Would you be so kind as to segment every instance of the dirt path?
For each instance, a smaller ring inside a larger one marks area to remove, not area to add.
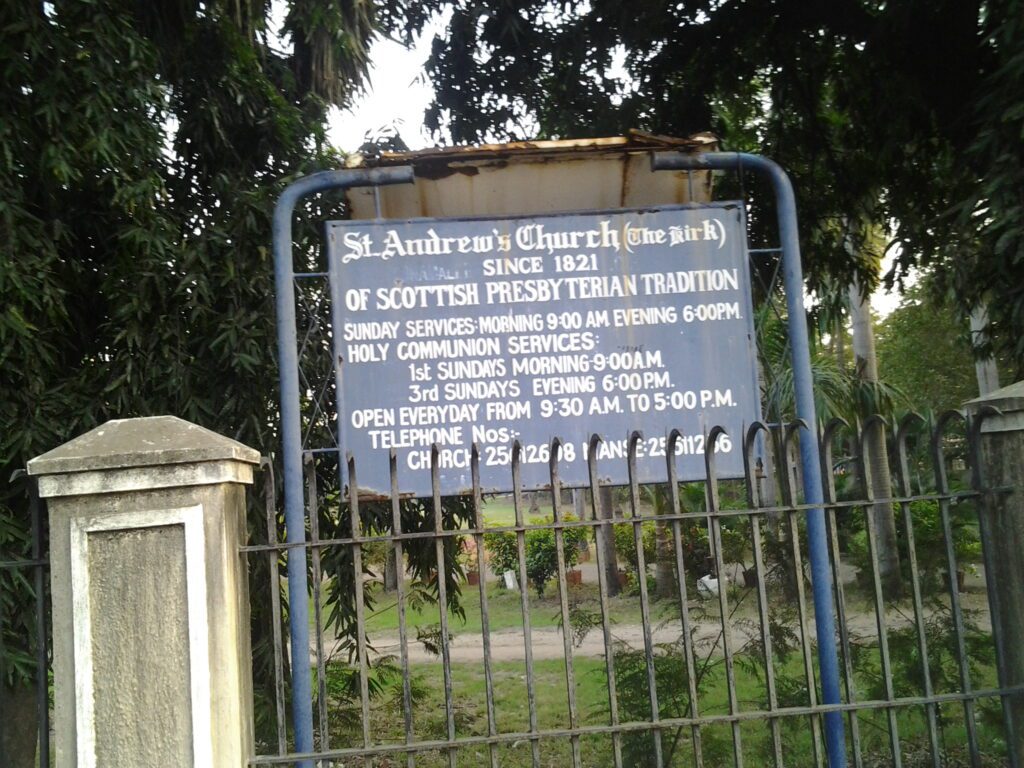
[[[523,630],[517,627],[490,632],[491,658],[496,661],[520,661],[525,659]],[[534,660],[552,660],[565,658],[562,634],[558,627],[533,628],[530,635]],[[480,662],[483,657],[483,642],[479,633],[456,634],[449,646],[451,661],[455,663]],[[693,622],[694,636],[699,655],[704,655],[717,644],[716,652],[721,652],[721,623],[716,617]],[[738,649],[755,638],[760,631],[756,613],[744,610],[742,620],[732,622],[733,648]],[[874,611],[858,610],[849,614],[847,624],[852,637],[873,638],[877,633]],[[579,646],[572,649],[575,657],[604,658],[604,634],[599,627],[590,631]],[[640,651],[644,648],[643,625],[612,625],[613,639]],[[374,658],[387,655],[399,656],[400,646],[398,632],[370,634]],[[652,631],[653,644],[675,643],[681,637],[681,623],[677,621],[656,621]],[[961,596],[965,609],[978,611],[977,622],[983,630],[991,630],[984,594],[966,593]],[[413,630],[409,640],[409,661],[416,664],[437,662],[440,658],[428,652],[416,639]],[[890,630],[911,626],[914,620],[912,607],[899,611],[888,611],[887,626]],[[811,638],[815,636],[813,620],[809,620]],[[325,648],[329,656],[337,648]],[[926,609],[926,616],[935,613]],[[311,654],[311,659],[315,664],[315,655]]]

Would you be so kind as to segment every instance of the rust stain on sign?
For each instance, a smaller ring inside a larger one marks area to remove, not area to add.
[[[378,188],[380,215],[385,219],[433,218],[531,214],[563,211],[641,207],[709,201],[712,176],[707,172],[652,173],[648,153],[660,149],[680,151],[705,152],[717,149],[717,138],[706,133],[686,138],[664,137],[631,130],[627,136],[586,139],[522,142],[427,149],[410,152],[386,152],[377,157],[353,157],[349,164],[357,167],[412,165],[416,179],[416,184]],[[373,189],[359,188],[348,191],[352,219],[377,218],[377,206]]]

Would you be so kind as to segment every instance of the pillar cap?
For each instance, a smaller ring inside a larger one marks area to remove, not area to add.
[[[224,461],[258,464],[260,460],[259,452],[240,443],[174,416],[158,416],[110,421],[28,462],[28,474],[37,476],[128,469],[179,464]]]
[[[984,406],[994,406],[1005,413],[1024,410],[1024,379],[982,396],[965,402],[965,407],[970,411],[976,411]]]
[[[1008,432],[1024,432],[1024,379],[967,402],[965,408],[969,414],[977,414],[985,407],[993,407],[999,410],[1001,415],[991,415],[986,417],[981,425],[981,433]]]

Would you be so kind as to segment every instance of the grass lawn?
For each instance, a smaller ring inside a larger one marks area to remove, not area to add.
[[[485,502],[483,511],[484,523],[486,527],[509,526],[515,525],[515,509],[511,497],[505,496],[500,496]],[[528,501],[524,499],[523,517],[525,522],[529,522],[530,518]],[[551,515],[551,508],[547,504],[541,511],[543,516]]]
[[[522,627],[521,601],[519,593],[505,589],[494,582],[487,583],[487,603],[491,631]],[[394,594],[384,594],[378,585],[372,585],[371,593],[375,601],[375,609],[367,614],[367,631],[371,633],[393,631],[397,632],[398,624],[397,603]],[[535,627],[548,627],[560,625],[560,612],[557,585],[551,582],[544,597],[539,599],[534,591],[528,591],[531,624]],[[464,584],[462,588],[462,604],[465,610],[465,621],[449,613],[450,631],[454,634],[473,632],[479,633],[481,629],[479,587]],[[641,622],[639,599],[622,595],[609,600],[610,612],[614,622],[624,624],[636,624]],[[593,611],[599,611],[598,589],[597,584],[585,584],[570,588],[572,597],[580,607]],[[411,629],[439,622],[438,610],[435,605],[425,605],[419,610],[406,607],[407,626]]]
[[[444,739],[446,734],[446,716],[442,668],[439,664],[413,665],[411,671],[415,700],[413,711],[415,740]],[[456,736],[486,735],[488,726],[484,675],[481,664],[452,664],[452,681]],[[499,662],[492,665],[497,730],[508,734],[528,730],[529,714],[526,691],[526,671],[523,662]],[[539,661],[534,664],[538,725],[542,730],[568,726],[564,663],[560,661]],[[603,661],[595,659],[580,659],[575,662],[576,686],[581,724],[599,724],[606,721],[600,702],[607,699]],[[395,680],[387,694],[374,702],[371,715],[374,739],[383,743],[404,741],[400,680]],[[354,746],[353,736],[359,729],[351,727],[353,717],[358,724],[358,713],[332,706],[332,747]],[[564,766],[572,759],[568,740],[541,741],[542,766]],[[502,765],[531,765],[531,748],[528,742],[517,741],[496,748]],[[608,756],[601,739],[591,739],[584,745],[585,765],[604,765]],[[460,751],[460,765],[483,765],[487,760],[487,746],[473,746]],[[428,768],[448,766],[444,755],[437,753],[417,754],[416,765]],[[381,767],[404,765],[404,757],[398,755],[373,764]]]
[[[456,737],[486,735],[488,727],[483,664],[452,664],[452,686]],[[415,740],[445,739],[446,723],[443,676],[440,664],[423,664],[411,668],[415,700],[413,715]],[[496,721],[498,733],[520,733],[527,730],[529,713],[524,663],[500,662],[493,664]],[[534,671],[538,725],[541,730],[565,727],[569,725],[564,661],[537,661]],[[580,725],[608,724],[608,694],[603,660],[582,658],[574,661],[578,713]],[[372,706],[372,737],[376,743],[401,743],[404,739],[400,681],[396,676]],[[899,710],[898,725],[905,765],[926,765],[928,756],[924,714],[921,709]],[[780,721],[786,766],[815,766],[808,718],[791,716]],[[887,721],[883,712],[859,714],[862,751],[867,766],[889,765]],[[940,741],[948,751],[948,766],[966,765],[965,734],[961,704],[943,706]],[[732,730],[728,724],[702,727],[703,752],[706,766],[733,766]],[[769,730],[765,721],[743,723],[740,728],[745,765],[771,765]],[[337,700],[331,706],[332,747],[356,746],[359,711]],[[667,765],[693,765],[691,729],[666,729],[661,736]],[[994,702],[980,707],[977,718],[986,766],[1002,765],[1002,758],[996,755],[1000,735],[991,718],[997,708]],[[711,676],[700,698],[702,716],[728,712],[724,675]],[[580,739],[583,766],[611,765],[610,736],[590,736]],[[541,766],[560,767],[572,762],[569,739],[555,737],[540,740]],[[532,765],[530,742],[522,740],[496,747],[500,765],[518,768]],[[649,753],[652,737],[648,731],[624,736],[625,765],[644,765],[642,756]],[[740,675],[737,681],[741,709],[753,709],[764,696],[763,687],[754,677]],[[489,747],[472,745],[459,750],[459,765],[485,765]],[[803,676],[800,661],[794,658],[777,670],[781,685],[794,684]],[[625,691],[619,675],[621,720],[646,719],[648,712],[629,714],[628,698],[647,691]],[[448,765],[442,753],[419,753],[415,765],[432,768]],[[668,694],[663,698],[662,717],[683,715]],[[378,767],[404,765],[404,758],[400,754],[372,763]],[[333,680],[343,669],[335,668],[328,675]]]

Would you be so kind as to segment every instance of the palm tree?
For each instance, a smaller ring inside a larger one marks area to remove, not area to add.
[[[838,416],[851,423],[862,421],[875,414],[887,415],[893,412],[895,402],[905,399],[901,392],[879,380],[873,354],[873,336],[869,347],[865,348],[863,328],[855,326],[854,350],[858,357],[858,375],[843,369],[834,356],[819,346],[812,350],[811,367],[816,413],[822,423]],[[786,318],[767,303],[759,310],[756,322],[765,419],[769,423],[786,424],[795,418],[795,393]],[[878,502],[872,509],[872,523],[875,527],[881,576],[888,589],[899,592],[899,563],[894,520],[889,502]],[[881,423],[870,423],[867,438],[868,468],[872,477],[872,493],[875,499],[890,498],[890,476],[884,433]],[[800,488],[799,475],[786,479],[796,488]],[[831,318],[826,318],[825,327],[836,327]],[[799,462],[791,461],[791,465],[799,472]]]
[[[869,300],[856,280],[849,286],[849,297],[855,365],[855,379],[869,388],[878,385],[879,379]],[[891,501],[876,501],[872,506],[870,524],[874,527],[877,544],[877,557],[881,581],[890,594],[897,595],[901,590],[900,566],[895,521]],[[869,470],[872,497],[876,499],[887,499],[892,496],[891,475],[883,424],[875,420],[866,422],[863,445],[866,453],[863,459]]]

